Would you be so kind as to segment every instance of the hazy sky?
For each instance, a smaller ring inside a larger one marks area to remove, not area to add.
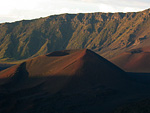
[[[142,10],[150,8],[150,0],[0,0],[0,23],[5,22],[10,22],[25,19],[32,19],[41,17],[45,17],[51,15],[65,13],[78,13],[97,12],[125,12],[142,11]]]

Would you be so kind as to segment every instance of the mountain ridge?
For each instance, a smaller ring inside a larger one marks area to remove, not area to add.
[[[149,28],[150,20],[150,13],[149,9],[140,12],[122,13],[92,13],[66,14],[56,15],[38,19],[30,20],[24,20],[11,23],[6,23],[0,24],[0,57],[1,61],[8,61],[24,59],[37,56],[48,53],[54,51],[68,49],[79,49],[86,48],[91,49],[105,57],[110,58],[118,54],[123,51],[136,47],[150,41],[149,39],[150,35],[149,31],[150,27]]]

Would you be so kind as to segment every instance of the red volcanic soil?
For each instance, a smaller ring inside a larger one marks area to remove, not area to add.
[[[67,113],[74,112],[72,113],[83,112],[106,113],[112,110],[117,106],[125,102],[134,98],[138,98],[142,97],[139,92],[142,85],[142,94],[146,95],[148,90],[143,88],[148,87],[140,84],[140,86],[130,80],[126,73],[116,66],[92,51],[87,49],[80,50],[70,50],[58,51],[54,52],[28,60],[22,63],[23,64],[16,65],[0,72],[0,113],[27,113],[31,112],[40,113]],[[137,94],[141,96],[137,97]],[[137,92],[133,91],[137,90]]]
[[[130,50],[132,51],[125,52],[111,59],[110,60],[110,61],[124,70],[128,72],[137,72],[150,73],[150,47],[143,47],[145,48],[141,48]]]
[[[38,84],[40,84],[44,83],[46,87],[43,87],[51,92],[49,93],[55,93],[62,89],[62,88],[66,86],[68,87],[67,84],[74,86],[80,85],[78,86],[82,87],[86,87],[86,85],[94,84],[98,83],[110,85],[111,86],[121,81],[118,80],[123,79],[124,79],[123,74],[124,76],[124,72],[117,67],[95,53],[89,50],[85,49],[81,50],[72,50],[58,51],[50,53],[46,55],[37,57],[29,60],[19,65],[14,66],[8,69],[4,70],[0,72],[0,78],[4,79],[9,78],[11,82],[12,80],[16,82],[15,83],[16,85],[18,81],[15,80],[26,77],[24,82],[28,82],[26,79],[32,78],[42,78],[41,80],[39,80],[35,82],[30,82],[26,85],[22,84],[18,85],[15,86],[20,87],[32,87]],[[42,79],[46,77],[46,80]],[[61,80],[57,79],[61,77]]]

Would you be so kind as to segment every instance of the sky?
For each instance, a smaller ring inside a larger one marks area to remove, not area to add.
[[[144,10],[150,8],[150,0],[0,0],[0,23],[7,22],[12,22],[20,20],[26,20],[38,18],[42,17],[46,17],[52,15],[60,14],[65,13],[72,13],[70,14],[78,13],[82,13],[101,12],[135,12]]]

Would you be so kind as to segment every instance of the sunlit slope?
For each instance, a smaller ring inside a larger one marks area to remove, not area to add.
[[[6,83],[15,84],[13,85],[19,88],[20,89],[21,88],[32,87],[38,84],[44,84],[44,87],[49,89],[50,89],[50,93],[54,91],[51,90],[55,88],[54,92],[63,89],[61,88],[67,86],[67,83],[68,84],[82,87],[89,87],[94,84],[108,85],[112,86],[123,82],[119,81],[125,79],[125,75],[124,71],[123,71],[108,61],[90,50],[86,49],[81,49],[83,50],[72,50],[58,51],[50,53],[46,55],[40,56],[26,61],[18,65],[13,66],[7,69],[0,72],[0,78],[2,79],[6,79]],[[31,79],[35,79],[35,81],[31,82],[30,78]],[[4,80],[2,83],[4,84]]]
[[[111,61],[118,66],[124,70],[130,72],[137,72],[146,73],[150,73],[150,47],[142,47],[144,48],[139,48],[131,50],[127,52],[125,52],[109,60]]]
[[[0,112],[5,113],[28,113],[32,112],[41,113],[67,113],[74,112],[72,113],[83,112],[105,113],[113,111],[117,107],[126,103],[133,102],[144,98],[149,97],[150,93],[148,89],[150,85],[139,82],[129,76],[122,70],[107,60],[90,50],[86,49],[79,49],[77,50],[70,50],[56,51],[27,60],[20,64],[11,67],[4,70],[0,72]]]
[[[50,16],[45,18],[41,18],[33,20],[26,20],[10,23],[6,23],[0,24],[0,57],[1,61],[7,61],[18,60],[28,58],[32,56],[37,56],[58,50],[71,49],[77,49],[86,48],[91,49],[97,52],[106,58],[110,58],[128,49],[135,47],[144,45],[148,45],[150,41],[150,11],[149,9],[141,12],[123,13],[96,13],[74,14],[66,14]]]

